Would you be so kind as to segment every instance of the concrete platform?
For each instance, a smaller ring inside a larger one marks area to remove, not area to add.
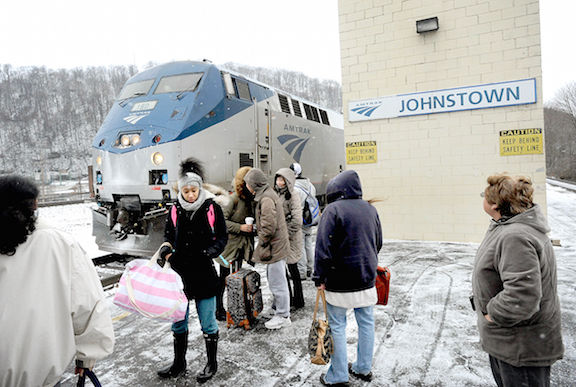
[[[386,241],[379,256],[381,264],[391,267],[392,275],[389,305],[375,307],[376,337],[373,386],[494,386],[487,355],[480,349],[474,313],[470,309],[471,272],[477,244],[395,241]],[[310,280],[304,283],[306,307],[292,315],[292,326],[276,331],[268,331],[261,321],[253,330],[229,329],[220,323],[219,373],[205,386],[317,386],[319,377],[328,367],[311,364],[306,349],[307,337],[312,318],[315,288]],[[174,380],[162,381],[156,375],[156,370],[169,363],[172,357],[172,340],[169,324],[150,320],[126,313],[111,304],[114,289],[108,293],[117,339],[114,354],[98,363],[94,370],[104,386],[195,386],[195,375],[205,364],[204,344],[195,312],[191,316],[187,375]],[[576,194],[554,187],[548,188],[548,213],[552,229],[551,238],[561,240],[562,247],[555,247],[558,264],[558,288],[562,305],[565,358],[552,366],[552,386],[574,386],[576,379],[576,242]],[[352,312],[348,314],[348,360],[355,359],[357,327]],[[76,379],[71,366],[63,379],[63,386],[74,386]],[[271,294],[268,290],[263,266],[257,266],[262,275],[265,303],[269,303]],[[369,385],[351,378],[352,386]]]

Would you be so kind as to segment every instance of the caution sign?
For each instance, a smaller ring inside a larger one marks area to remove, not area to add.
[[[500,156],[518,155],[539,154],[543,154],[543,138],[542,129],[535,128],[531,129],[521,129],[500,131]]]
[[[373,163],[377,163],[377,148],[376,141],[362,141],[358,142],[350,142],[346,143],[346,160],[347,164],[354,164]]]

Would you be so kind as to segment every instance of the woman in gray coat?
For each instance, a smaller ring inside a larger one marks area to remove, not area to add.
[[[291,305],[296,309],[303,308],[305,304],[302,287],[302,283],[297,263],[302,257],[303,236],[302,229],[302,208],[299,195],[295,192],[294,184],[296,177],[293,171],[288,168],[281,168],[276,172],[274,188],[278,195],[283,208],[288,231],[290,247],[290,253],[286,260],[288,268],[293,284],[293,296],[291,300]]]
[[[523,177],[514,178],[506,175],[494,175],[487,179],[488,185],[483,194],[484,199],[483,206],[485,212],[493,218],[484,239],[477,252],[472,280],[473,292],[473,303],[478,316],[478,325],[482,347],[489,355],[492,372],[498,386],[550,386],[550,365],[563,356],[560,307],[557,291],[556,263],[552,245],[546,234],[550,230],[538,205],[532,202],[533,188],[530,179]]]

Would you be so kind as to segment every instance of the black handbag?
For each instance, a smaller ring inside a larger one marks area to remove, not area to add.
[[[318,289],[317,294],[312,325],[310,329],[308,341],[308,350],[310,355],[310,359],[313,364],[322,365],[328,364],[334,351],[334,345],[332,333],[327,318],[327,308],[324,290]],[[319,306],[319,301],[321,297],[323,303],[326,320],[317,319],[317,314]]]

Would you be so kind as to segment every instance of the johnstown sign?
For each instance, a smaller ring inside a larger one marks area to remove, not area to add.
[[[388,96],[371,99],[354,101],[349,102],[348,116],[350,121],[361,121],[417,115],[450,112],[464,110],[480,109],[536,103],[536,79],[528,79],[457,88]]]

